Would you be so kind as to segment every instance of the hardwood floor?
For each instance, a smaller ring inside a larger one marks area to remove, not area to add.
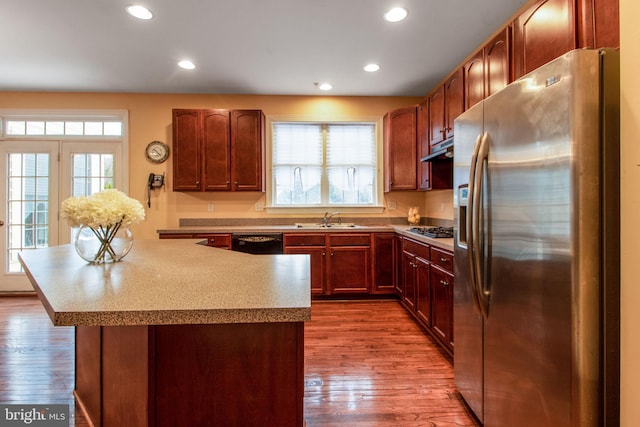
[[[305,325],[305,417],[308,427],[323,426],[477,426],[454,386],[451,362],[420,329],[396,301],[374,301],[340,302],[313,302],[312,321]]]
[[[74,330],[70,327],[54,327],[37,297],[0,297],[0,403],[17,404],[70,404],[71,426],[84,427],[89,425],[82,416],[74,417],[80,411],[75,405],[73,396],[74,382]]]
[[[364,427],[369,426],[478,426],[455,389],[450,361],[416,325],[396,301],[358,301],[354,302],[322,301],[312,303],[312,321],[305,324],[305,387],[304,408],[307,427],[326,426]],[[0,297],[0,403],[70,404],[71,425],[82,427],[89,425],[73,402],[74,376],[73,328],[53,327],[38,299],[34,297]]]

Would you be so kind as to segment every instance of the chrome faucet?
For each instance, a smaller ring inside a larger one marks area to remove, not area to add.
[[[340,215],[340,212],[336,212],[330,213],[327,210],[324,215],[322,221],[322,225],[326,227],[328,227],[331,219],[332,218],[337,215]],[[341,223],[341,218],[339,218],[339,222]]]

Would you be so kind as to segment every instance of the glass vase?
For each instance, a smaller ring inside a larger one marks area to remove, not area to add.
[[[119,223],[111,226],[95,228],[83,226],[77,231],[74,243],[75,249],[79,256],[86,261],[93,264],[117,262],[121,260],[129,252],[133,245],[133,232],[128,228],[121,228]]]

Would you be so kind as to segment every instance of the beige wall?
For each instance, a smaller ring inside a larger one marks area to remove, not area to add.
[[[453,190],[433,190],[425,192],[424,212],[423,216],[433,218],[446,219],[453,220]]]
[[[171,159],[160,165],[149,163],[144,156],[144,148],[151,140],[160,140],[171,144],[171,109],[176,108],[205,108],[262,109],[267,117],[297,117],[316,120],[334,120],[359,118],[380,119],[388,110],[417,103],[421,98],[405,97],[360,97],[209,95],[86,93],[58,93],[6,92],[0,94],[0,109],[120,109],[129,111],[129,151],[130,167],[129,194],[146,205],[146,183],[149,172],[167,174],[168,186],[153,192],[151,208],[147,210],[147,219],[133,229],[137,238],[157,238],[156,230],[176,226],[180,218],[231,218],[244,217],[259,218],[268,216],[265,211],[255,211],[255,202],[265,202],[265,194],[256,192],[246,193],[174,193],[171,189]],[[394,211],[386,210],[381,214],[368,216],[405,216],[410,206],[424,206],[424,195],[420,192],[392,193],[389,200],[394,201],[397,207]],[[208,212],[208,204],[213,204],[213,212]],[[280,217],[287,215],[269,215]]]
[[[637,72],[640,68],[640,51],[638,47],[640,40],[640,27],[637,22],[640,17],[640,3],[636,0],[620,0],[621,50],[621,214],[621,381],[621,426],[626,427],[634,427],[640,425],[640,338],[639,334],[640,320],[640,288],[637,268],[640,257],[640,228],[637,221],[640,216],[640,192],[638,188],[640,184],[640,80]]]

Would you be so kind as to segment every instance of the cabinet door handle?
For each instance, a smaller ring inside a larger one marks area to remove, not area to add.
[[[322,256],[326,256],[326,253],[324,252],[322,252]]]
[[[332,251],[330,255],[333,256],[334,256],[334,253]]]
[[[441,284],[446,287],[450,286],[448,285],[450,284],[446,281],[442,280],[440,280],[440,284]]]

